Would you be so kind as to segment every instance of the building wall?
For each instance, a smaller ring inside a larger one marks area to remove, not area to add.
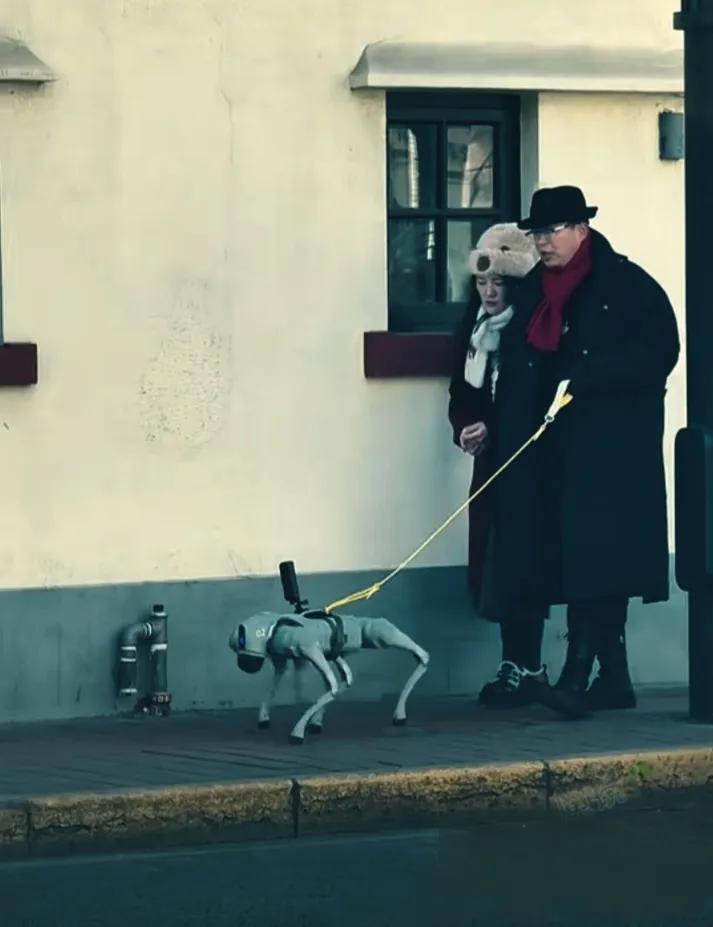
[[[0,588],[8,589],[0,661],[13,666],[13,688],[0,697],[0,716],[32,717],[114,710],[101,685],[80,707],[67,690],[46,685],[48,667],[62,665],[65,679],[78,677],[95,658],[87,631],[96,606],[102,679],[109,677],[111,634],[130,616],[120,601],[139,608],[138,583],[176,583],[165,589],[186,589],[185,580],[224,579],[236,614],[253,601],[247,577],[270,575],[285,557],[347,593],[362,571],[389,569],[463,499],[469,465],[452,446],[445,417],[445,381],[367,381],[362,376],[361,332],[386,327],[384,95],[377,91],[350,92],[347,77],[365,44],[381,39],[526,42],[538,53],[553,43],[675,48],[669,0],[596,0],[572,15],[570,0],[513,0],[508,4],[454,0],[445,16],[442,3],[369,0],[247,0],[126,0],[106,5],[87,0],[6,0],[0,19],[2,32],[21,38],[57,72],[58,82],[39,91],[0,89],[0,160],[3,193],[6,338],[40,343],[40,383],[34,390],[0,390],[5,529],[0,536]],[[657,161],[657,111],[681,106],[678,98],[547,94],[540,96],[523,157],[537,158],[539,183],[580,182],[601,209],[600,229],[620,248],[655,272],[681,310],[682,282],[682,166]],[[419,565],[440,568],[464,563],[464,521],[430,548]],[[475,641],[463,601],[439,618],[442,640]],[[182,669],[202,706],[223,698],[200,661]],[[193,600],[181,619],[184,653],[209,633]],[[670,387],[670,439],[683,417],[682,367]],[[405,592],[396,613],[408,624]],[[423,589],[414,575],[402,587]]]

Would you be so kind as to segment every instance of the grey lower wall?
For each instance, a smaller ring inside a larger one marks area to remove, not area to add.
[[[165,603],[169,616],[169,683],[176,711],[256,705],[267,680],[268,668],[254,678],[239,672],[227,643],[229,635],[242,618],[257,610],[285,608],[278,578],[238,579],[9,591],[0,594],[0,722],[64,718],[110,714],[129,709],[131,703],[115,696],[116,637],[121,627],[145,615],[153,602]],[[416,691],[421,694],[474,694],[495,669],[499,659],[499,628],[476,619],[465,592],[464,568],[415,568],[394,579],[373,601],[350,608],[353,613],[387,616],[432,653],[431,667]],[[687,677],[687,641],[685,597],[675,590],[669,603],[651,606],[632,605],[629,635],[633,675],[638,684],[684,684]],[[404,654],[371,651],[350,659],[357,680],[348,697],[363,700],[397,692],[412,666]],[[301,576],[302,591],[315,607],[368,585],[382,576],[373,572]],[[554,675],[559,670],[565,645],[563,612],[558,609],[547,627],[546,658]],[[282,701],[300,700],[296,680],[292,677],[283,688]],[[309,670],[303,684],[303,696],[315,690],[316,680]]]

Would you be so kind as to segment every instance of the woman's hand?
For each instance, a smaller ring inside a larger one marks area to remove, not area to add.
[[[473,456],[480,454],[484,449],[488,434],[486,425],[482,422],[478,422],[464,427],[460,435],[459,442],[463,451]]]

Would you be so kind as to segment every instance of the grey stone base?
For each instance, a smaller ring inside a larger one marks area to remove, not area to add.
[[[278,578],[235,579],[11,591],[0,593],[0,723],[111,714],[129,709],[133,702],[116,696],[115,676],[117,635],[122,627],[144,616],[155,601],[165,604],[169,617],[169,685],[176,710],[256,706],[269,678],[267,669],[254,678],[240,672],[227,645],[229,634],[243,617],[257,610],[286,608]],[[432,663],[418,690],[420,694],[475,694],[499,662],[499,627],[478,620],[466,593],[464,567],[412,569],[397,577],[376,598],[348,609],[355,614],[384,615],[431,652]],[[634,681],[640,684],[681,684],[687,681],[687,633],[685,597],[676,590],[667,604],[642,607],[638,602],[632,605],[629,635]],[[344,697],[367,700],[398,692],[412,665],[404,654],[371,651],[351,658],[356,684]],[[309,574],[300,578],[303,593],[315,608],[370,584],[384,573]],[[545,658],[555,676],[565,648],[563,610],[557,609],[547,628]],[[291,677],[283,688],[282,702],[302,701],[316,691],[315,675],[308,669],[301,680]]]

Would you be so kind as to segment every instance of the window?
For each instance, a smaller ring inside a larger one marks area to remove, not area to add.
[[[497,96],[468,93],[434,93],[393,92],[387,96],[387,167],[389,330],[399,332],[450,331],[457,322],[469,298],[471,283],[467,257],[483,231],[495,222],[519,219],[519,97]]]

